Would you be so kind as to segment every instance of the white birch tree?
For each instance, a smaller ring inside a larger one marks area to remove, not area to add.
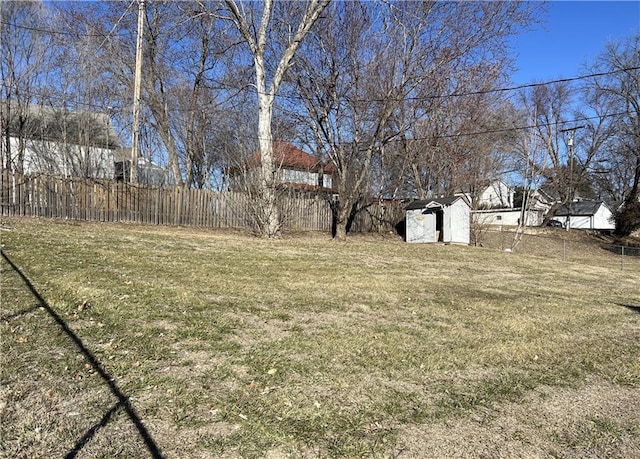
[[[287,71],[291,65],[292,61],[302,42],[330,0],[312,0],[305,3],[305,9],[295,31],[290,36],[280,53],[269,51],[269,41],[273,39],[271,32],[275,1],[271,0],[263,0],[260,18],[258,23],[258,12],[247,2],[232,0],[224,0],[231,20],[249,48],[253,61],[258,107],[258,138],[261,156],[259,187],[260,214],[256,215],[258,228],[262,236],[272,238],[279,234],[281,224],[276,193],[277,183],[273,152],[272,122],[274,101]],[[271,73],[268,69],[275,69]]]

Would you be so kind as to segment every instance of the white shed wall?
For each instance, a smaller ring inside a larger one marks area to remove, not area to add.
[[[431,243],[436,242],[436,221],[435,214],[431,213],[424,214],[422,209],[418,209],[414,210],[408,210],[406,213],[406,241],[412,243]]]
[[[445,236],[447,233],[450,235],[449,240],[443,242],[450,242],[468,244],[470,243],[470,209],[462,200],[458,200],[449,207],[445,209],[445,226],[449,231],[445,231]],[[449,215],[448,222],[447,221],[447,215]]]

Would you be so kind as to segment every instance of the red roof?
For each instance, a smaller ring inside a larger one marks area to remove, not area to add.
[[[298,170],[307,172],[320,173],[321,169],[323,174],[328,175],[332,175],[336,172],[336,168],[332,163],[324,164],[316,158],[293,145],[287,142],[281,141],[273,141],[273,154],[276,168],[281,169]],[[242,167],[232,167],[229,172],[232,176],[240,173],[242,169],[253,168],[259,167],[261,162],[261,152],[258,151],[244,161]],[[295,183],[287,181],[279,185],[294,188],[298,190],[307,191],[311,191],[321,189],[328,191],[333,191],[333,188],[325,188],[319,185],[304,183]]]
[[[277,167],[281,167],[309,171],[318,171],[323,165],[326,172],[332,172],[334,169],[332,165],[325,165],[316,158],[293,145],[287,142],[281,141],[273,141],[273,155]],[[260,164],[261,160],[261,152],[257,152],[246,161],[246,165],[251,166],[256,166]]]
[[[317,169],[323,164],[314,157],[291,144],[286,142],[274,142],[273,148],[275,160],[283,167],[293,168],[307,170],[312,170]]]

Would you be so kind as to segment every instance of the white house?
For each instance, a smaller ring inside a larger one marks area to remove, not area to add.
[[[469,187],[460,190],[455,193],[456,196],[464,196],[469,203],[472,203],[473,209],[509,209],[513,208],[515,190],[500,179],[484,183],[475,188]]]
[[[570,203],[561,207],[554,215],[554,219],[559,221],[568,228],[577,229],[611,230],[615,229],[615,224],[613,220],[613,213],[607,204],[603,201],[590,201],[584,200]]]
[[[470,244],[470,207],[466,200],[459,196],[450,197],[415,201],[405,206],[406,214],[405,218],[406,228],[406,241],[410,243],[432,243],[436,242]]]
[[[19,115],[9,110],[3,110],[3,116],[11,118],[2,120],[9,133],[9,143],[2,142],[2,168],[14,171],[22,171],[25,175],[44,174],[68,177],[114,178],[114,152],[119,146],[118,139],[108,116],[103,114],[64,110],[32,105],[23,110]]]
[[[544,211],[540,209],[526,209],[523,214],[522,208],[515,208],[514,203],[515,189],[507,184],[503,180],[497,179],[480,186],[474,193],[468,192],[463,192],[456,194],[460,196],[465,196],[468,201],[473,202],[472,221],[477,224],[484,225],[517,226],[523,217],[525,220],[525,225],[530,226],[537,226],[542,223]],[[471,201],[473,195],[475,200]]]
[[[554,204],[558,202],[559,198],[557,197],[553,197],[548,193],[544,190],[540,188],[536,188],[529,193],[529,202],[527,207],[532,210],[540,211],[544,214],[550,210]]]

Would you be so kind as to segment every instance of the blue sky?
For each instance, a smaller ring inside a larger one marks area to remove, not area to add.
[[[547,4],[547,18],[535,31],[524,33],[512,40],[514,51],[518,56],[516,65],[519,69],[512,75],[513,84],[522,84],[571,77],[585,73],[581,65],[592,60],[603,50],[607,41],[620,40],[640,30],[640,1],[552,1]]]

